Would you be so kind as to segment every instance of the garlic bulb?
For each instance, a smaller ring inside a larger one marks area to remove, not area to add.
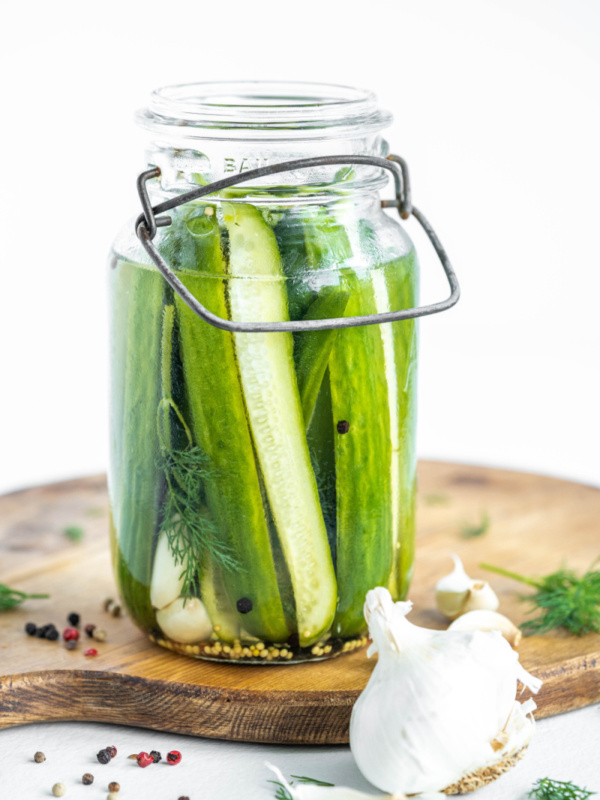
[[[204,604],[197,598],[177,598],[165,608],[157,611],[156,615],[157,623],[166,636],[176,642],[190,644],[209,639],[212,633],[212,625]]]
[[[182,594],[184,565],[176,564],[169,544],[167,534],[163,531],[159,536],[155,554],[150,589],[150,601],[154,608],[163,609]]]
[[[436,605],[439,611],[452,620],[469,611],[479,609],[485,609],[495,611],[500,604],[497,596],[489,584],[485,581],[471,579],[466,573],[459,557],[454,554],[453,558],[455,566],[453,571],[438,581],[435,592]]]
[[[278,768],[265,761],[266,766],[274,772],[279,783],[284,786],[292,800],[409,800],[403,793],[380,795],[367,794],[347,787],[329,786],[321,786],[314,784],[302,784],[292,785],[288,783]],[[437,792],[429,793],[416,795],[416,800],[446,800],[446,795]]]
[[[448,630],[471,631],[477,630],[486,631],[498,630],[514,648],[518,645],[522,637],[521,631],[505,616],[496,612],[480,609],[463,614],[451,623]]]
[[[392,792],[401,790],[407,794],[435,791],[487,782],[512,765],[530,739],[533,731],[533,721],[526,716],[536,707],[532,700],[522,705],[516,701],[517,679],[535,693],[542,684],[519,665],[517,654],[499,632],[465,631],[435,631],[413,625],[406,618],[413,605],[409,602],[394,603],[388,590],[380,587],[367,593],[365,615],[373,642],[367,654],[379,652],[379,659],[366,687],[353,708],[350,727],[351,749],[360,770],[368,780],[383,791]]]

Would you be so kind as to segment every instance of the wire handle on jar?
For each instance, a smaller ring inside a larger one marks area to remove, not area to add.
[[[160,169],[156,167],[141,173],[136,182],[143,210],[135,222],[136,233],[149,257],[172,288],[197,316],[215,327],[232,332],[281,332],[314,331],[362,326],[397,321],[431,315],[448,309],[456,304],[460,296],[460,289],[457,278],[447,255],[435,232],[423,214],[412,205],[407,163],[400,156],[390,155],[387,159],[371,156],[350,155],[315,157],[288,161],[259,168],[218,180],[152,206],[148,196],[147,181],[160,176]],[[161,216],[163,212],[237,184],[266,176],[296,169],[332,165],[352,165],[356,164],[369,165],[389,170],[395,179],[396,199],[380,201],[383,208],[396,207],[402,219],[406,219],[412,214],[421,225],[441,261],[451,292],[446,300],[437,303],[392,312],[318,320],[309,320],[270,322],[242,322],[224,319],[206,309],[186,288],[162,257],[153,243],[158,227],[171,225],[171,217]]]

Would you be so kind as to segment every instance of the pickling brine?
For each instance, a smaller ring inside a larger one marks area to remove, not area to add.
[[[367,642],[363,606],[368,589],[386,586],[395,600],[405,598],[413,568],[415,515],[415,443],[417,332],[415,320],[318,331],[242,333],[223,331],[200,319],[168,284],[131,237],[120,236],[111,258],[111,460],[109,480],[113,563],[121,597],[131,617],[157,644],[195,657],[244,662],[293,662],[333,657]],[[347,172],[316,188],[237,189],[183,205],[170,212],[171,224],[158,230],[157,248],[185,286],[212,313],[229,320],[266,322],[339,318],[411,308],[417,304],[417,262],[412,244],[399,225],[382,212],[374,189],[355,191]],[[184,181],[207,182],[195,172]]]

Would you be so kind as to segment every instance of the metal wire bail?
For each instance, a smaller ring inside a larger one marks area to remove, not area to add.
[[[412,205],[407,163],[400,156],[390,155],[387,159],[371,156],[350,155],[307,158],[288,161],[259,168],[218,180],[152,206],[148,195],[147,182],[160,176],[160,169],[156,167],[141,173],[136,180],[143,211],[136,220],[135,227],[136,233],[149,257],[173,289],[197,316],[215,327],[232,332],[282,332],[313,331],[362,326],[392,322],[435,314],[450,308],[456,304],[460,296],[460,289],[457,278],[448,257],[435,232],[423,214]],[[171,217],[159,216],[164,212],[234,185],[262,177],[296,169],[332,165],[352,165],[356,164],[374,166],[391,171],[395,184],[395,199],[380,201],[383,208],[396,207],[402,220],[414,216],[425,231],[442,264],[451,292],[447,299],[437,303],[393,312],[327,319],[272,322],[241,322],[223,319],[209,311],[190,293],[164,260],[153,243],[158,227],[171,225]]]

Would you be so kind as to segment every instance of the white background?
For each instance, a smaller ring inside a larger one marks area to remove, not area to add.
[[[0,197],[2,296],[0,319],[0,491],[105,470],[107,457],[107,325],[105,257],[116,230],[139,210],[133,182],[143,166],[141,138],[130,119],[154,87],[175,82],[248,78],[329,81],[371,88],[396,117],[388,136],[392,149],[409,159],[416,202],[436,226],[460,277],[464,295],[457,309],[422,322],[419,445],[420,456],[514,467],[600,484],[600,381],[598,376],[600,275],[597,241],[600,215],[600,5],[592,0],[439,0],[407,1],[270,0],[103,2],[15,0],[2,6],[0,54],[1,164]],[[84,770],[107,776],[89,755],[114,740],[123,750],[180,748],[186,756],[180,773],[158,768],[128,777],[122,762],[118,775],[125,797],[164,800],[188,793],[192,799],[269,798],[262,761],[270,757],[288,773],[307,774],[364,787],[347,749],[270,748],[209,742],[91,725],[30,726],[0,733],[0,777],[4,793],[15,800],[47,797],[54,781],[65,780],[70,797],[105,797],[107,778],[86,789],[77,783]],[[600,714],[597,707],[541,722],[529,757],[508,776],[479,794],[483,800],[524,798],[534,779],[547,774],[600,790],[597,765]],[[423,302],[439,298],[445,290],[438,265],[421,236],[414,235],[423,268]],[[46,750],[50,759],[42,766],[29,761],[37,748]]]
[[[0,185],[2,268],[0,449],[0,491],[106,469],[107,455],[107,322],[105,257],[114,234],[139,209],[133,182],[142,164],[142,137],[131,117],[154,87],[174,82],[244,78],[322,80],[372,88],[396,117],[388,136],[392,149],[406,157],[411,167],[415,202],[433,221],[453,261],[462,284],[463,298],[453,311],[422,321],[419,442],[420,456],[514,467],[600,484],[600,380],[598,376],[600,276],[597,240],[600,215],[600,5],[590,0],[453,0],[342,2],[335,0],[194,2],[43,2],[33,0],[4,6],[0,54],[2,179]],[[446,290],[439,267],[414,222],[408,223],[421,255],[424,302],[440,298]]]

